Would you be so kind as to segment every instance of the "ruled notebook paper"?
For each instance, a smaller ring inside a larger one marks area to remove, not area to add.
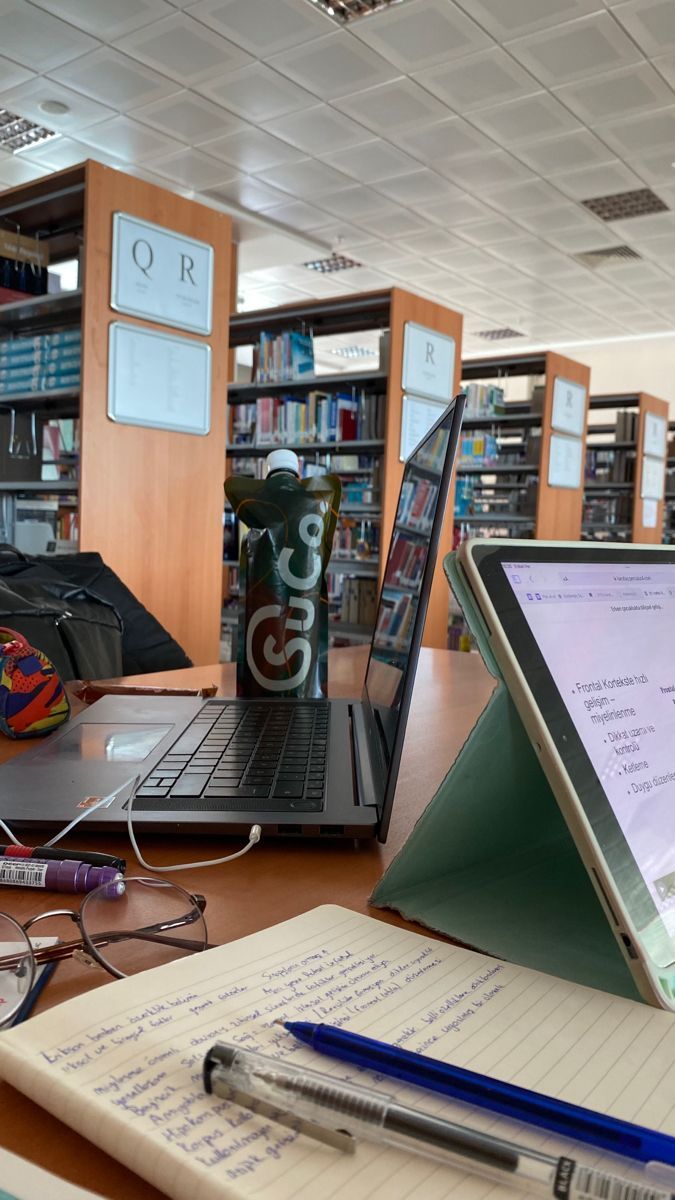
[[[225,1040],[377,1087],[419,1107],[553,1152],[569,1150],[569,1143],[479,1110],[473,1110],[314,1054],[272,1023],[277,1018],[317,1020],[335,1024],[675,1134],[675,1021],[672,1015],[442,943],[333,906],[324,906],[246,939],[102,988],[65,1004],[0,1035],[0,1075],[175,1200],[223,1200],[228,1197],[310,1200],[349,1196],[349,1200],[437,1200],[451,1196],[467,1200],[518,1195],[501,1186],[412,1155],[362,1143],[354,1157],[344,1155],[202,1092],[201,1070],[204,1053],[216,1039]],[[580,1157],[593,1164],[602,1160],[590,1147]]]

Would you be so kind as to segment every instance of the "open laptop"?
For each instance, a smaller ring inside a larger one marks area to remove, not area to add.
[[[0,815],[13,829],[61,828],[93,800],[119,790],[110,803],[91,812],[86,827],[112,831],[125,830],[128,801],[136,775],[142,778],[133,803],[134,826],[147,831],[248,833],[253,822],[261,825],[264,834],[386,838],[464,404],[462,394],[449,405],[406,462],[361,700],[239,699],[198,700],[184,697],[105,697],[54,734],[45,743],[0,768]]]
[[[649,1002],[675,1009],[675,624],[675,548],[617,544],[558,543],[473,539],[462,545],[457,559],[481,612],[493,652],[637,986]]]

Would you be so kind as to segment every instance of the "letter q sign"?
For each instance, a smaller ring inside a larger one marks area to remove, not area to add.
[[[117,311],[195,333],[210,334],[212,330],[213,247],[172,230],[155,225],[128,214],[118,212],[113,215],[111,307]]]

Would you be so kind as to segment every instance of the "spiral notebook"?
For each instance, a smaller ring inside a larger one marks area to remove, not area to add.
[[[481,1110],[476,1110],[313,1054],[273,1022],[279,1018],[327,1021],[602,1111],[675,1134],[675,1021],[671,1014],[447,944],[338,907],[324,906],[234,943],[99,988],[93,1005],[91,993],[66,1003],[0,1036],[0,1075],[174,1200],[224,1200],[253,1197],[296,1200],[349,1196],[351,1200],[427,1200],[513,1197],[518,1193],[420,1157],[365,1143],[349,1156],[202,1091],[203,1056],[215,1040],[226,1040],[321,1069],[339,1079],[356,1079],[433,1113],[554,1153],[569,1153],[570,1143]],[[583,1159],[593,1164],[608,1161],[586,1146]]]

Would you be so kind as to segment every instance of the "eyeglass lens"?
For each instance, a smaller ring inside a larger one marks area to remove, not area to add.
[[[35,965],[29,940],[19,924],[8,915],[0,914],[0,1027],[15,1014],[33,985],[35,972]]]
[[[192,896],[177,885],[159,879],[128,878],[121,896],[104,886],[88,894],[81,906],[81,931],[89,952],[113,974],[127,976],[206,949],[207,931],[204,919]]]

